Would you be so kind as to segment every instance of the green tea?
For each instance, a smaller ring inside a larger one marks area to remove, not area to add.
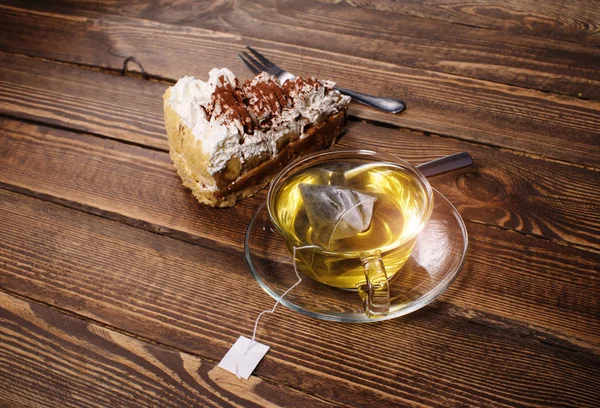
[[[346,289],[355,289],[366,282],[361,258],[375,254],[381,256],[389,280],[400,269],[409,257],[418,233],[422,227],[423,214],[427,206],[427,193],[422,184],[411,172],[397,164],[385,162],[368,162],[354,159],[315,164],[288,178],[276,192],[274,199],[274,219],[287,237],[286,241],[291,254],[294,246],[316,245],[320,248],[296,250],[296,262],[299,269],[307,275],[324,284]],[[328,247],[322,243],[328,241],[315,236],[318,226],[311,225],[300,186],[307,185],[327,186],[359,192],[361,196],[375,197],[368,228],[353,235],[337,239]]]

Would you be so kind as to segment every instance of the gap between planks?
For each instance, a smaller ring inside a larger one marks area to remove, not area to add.
[[[185,28],[205,30],[225,36],[233,37],[237,39],[271,43],[286,46],[290,44],[276,40],[276,37],[256,37],[243,32],[231,32],[226,29],[213,27],[204,28],[201,26],[190,24],[194,19],[176,23],[164,21],[160,18],[136,14],[120,13],[110,6],[103,10],[85,7],[79,10],[75,6],[76,2],[64,7],[45,9],[36,8],[26,4],[21,5],[17,1],[16,5],[7,4],[3,6],[11,10],[18,10],[34,14],[52,17],[69,18],[101,19],[105,17],[120,18],[141,22],[165,25],[175,25]],[[419,67],[423,72],[432,73],[444,73],[457,78],[473,79],[485,82],[516,87],[522,89],[539,91],[543,93],[570,97],[585,100],[596,100],[578,95],[570,94],[565,92],[532,88],[516,83],[503,82],[499,80],[485,79],[448,71]],[[409,18],[424,21],[436,21],[441,23],[483,30],[493,32],[505,33],[509,35],[516,35],[536,40],[545,39],[545,37],[521,32],[516,33],[509,30],[466,24],[438,18],[428,18],[408,13],[399,13]],[[353,56],[353,58],[363,61],[386,65],[396,66],[409,69],[418,67],[394,62],[389,62],[366,56]],[[346,54],[332,50],[322,50],[313,46],[296,44],[298,48],[316,51],[324,51],[330,55],[347,56]],[[585,43],[560,39],[546,39],[552,43],[563,42],[579,46],[589,46]],[[136,58],[132,55],[126,56],[115,53],[109,49],[108,53],[115,57],[124,59],[124,67],[129,59]],[[368,12],[374,10],[381,12],[376,6],[374,9],[367,6],[364,11]],[[349,3],[347,6],[358,7]]]
[[[168,149],[163,149],[128,140],[120,139],[96,133],[85,131],[67,126],[52,124],[47,123],[39,120],[19,117],[13,115],[0,113],[0,118],[5,118],[39,126],[71,132],[81,135],[96,137],[101,139],[138,147],[163,153],[169,153]],[[522,235],[533,237],[553,242],[568,248],[574,248],[595,253],[600,253],[594,247],[587,245],[583,245],[558,239],[550,238],[488,223],[474,219],[466,220],[466,221],[485,226],[493,227],[502,230],[516,232]],[[484,143],[479,143],[470,141],[466,142],[460,141],[465,143],[476,146],[494,150],[502,151],[520,156],[562,165],[567,165],[572,164],[545,158],[540,156],[532,157],[528,154],[518,154],[513,150],[494,147]],[[458,140],[452,137],[447,137],[427,132],[421,132],[403,128],[395,125],[385,124],[385,127],[396,129],[408,130],[419,135],[441,139]],[[171,234],[162,234],[173,237],[181,237],[183,233],[183,238],[178,238],[188,242],[204,242],[203,239],[193,238],[188,237],[186,233],[173,230]],[[172,231],[161,226],[148,226],[146,222],[142,221],[138,223],[131,219],[128,224],[133,225],[139,228],[145,228],[156,229],[162,231]],[[113,214],[105,210],[100,210],[100,212],[95,214],[111,219],[118,220],[125,216],[116,213],[111,217],[106,217],[107,214]],[[573,165],[573,167],[594,171],[600,171],[599,169],[581,165]],[[69,201],[66,206],[72,208],[81,209],[79,203]],[[49,195],[46,201],[60,202],[63,200]],[[32,191],[26,195],[37,196],[46,196],[45,194]],[[360,119],[355,121],[372,124],[371,121]],[[83,212],[93,213],[88,209],[82,209]],[[22,187],[15,186],[11,188],[21,189]],[[375,122],[374,126],[379,126]]]
[[[600,250],[592,247],[587,246],[555,239],[549,238],[542,236],[535,235],[531,235],[525,232],[513,229],[498,225],[493,225],[485,223],[485,222],[473,219],[465,220],[465,223],[471,223],[480,225],[494,229],[500,230],[508,232],[512,232],[528,237],[533,237],[551,242],[565,247],[570,248],[578,249],[584,251],[600,254]]]
[[[13,55],[28,58],[33,60],[80,68],[117,76],[125,76],[133,78],[172,85],[176,84],[176,80],[145,72],[132,70],[128,70],[126,67],[128,59],[135,58],[134,56],[124,57],[120,55],[114,55],[120,58],[124,58],[123,69],[119,69],[108,67],[87,64],[64,60],[54,59],[33,55],[0,50],[0,54]],[[140,66],[138,62],[136,65]]]
[[[600,172],[600,168],[536,154],[525,151],[470,139],[466,139],[456,136],[435,133],[374,119],[365,118],[349,112],[349,120],[356,121],[390,129],[405,130],[428,137],[435,137],[463,142],[469,144],[494,149],[524,157]],[[175,84],[176,80],[145,73],[133,71],[134,75],[128,74],[121,70],[99,66],[52,59],[20,53],[7,52],[0,50],[0,54],[11,55],[28,58],[32,60],[79,68],[116,76],[126,76],[133,79],[161,83],[171,86]],[[116,138],[102,134],[67,126],[59,125],[29,118],[25,118],[0,112],[0,117],[9,118],[32,124],[40,125],[81,134],[85,134],[157,151],[168,152],[168,149],[163,149],[145,144]],[[522,87],[520,88],[545,93],[550,93],[529,88]],[[576,97],[565,96],[574,99],[581,99]],[[492,83],[501,83],[493,81],[486,81]],[[125,61],[132,57],[125,57]]]
[[[167,24],[163,24],[157,21],[140,18],[136,18],[135,16],[130,18],[120,17],[113,14],[105,13],[106,14],[99,13],[95,13],[91,11],[87,14],[79,16],[77,15],[67,16],[69,15],[64,15],[66,11],[64,10],[57,12],[52,13],[44,12],[37,12],[30,9],[30,13],[35,13],[46,16],[52,16],[52,18],[65,19],[68,21],[77,21],[80,23],[84,23],[86,24],[94,21],[92,16],[98,16],[97,21],[103,21],[102,17],[115,20],[113,22],[117,25],[112,29],[117,29],[122,26],[120,26],[118,21],[124,19],[127,21],[131,21],[132,25],[141,24],[142,26],[146,25],[154,27],[155,26],[163,30],[168,29],[173,26]],[[454,136],[460,139],[464,139],[464,137],[468,137],[471,139],[478,140],[478,133],[483,133],[486,138],[496,136],[502,135],[510,140],[511,148],[515,148],[521,150],[525,150],[531,152],[528,142],[522,138],[514,138],[508,135],[501,132],[496,135],[494,134],[498,132],[491,132],[490,134],[484,129],[479,126],[468,126],[463,129],[462,126],[456,125],[451,132]],[[123,64],[123,60],[128,58],[132,55],[140,56],[144,53],[143,49],[137,48],[134,46],[133,50],[131,47],[127,47],[119,53],[115,52],[110,52],[114,49],[110,43],[111,37],[110,35],[106,38],[102,38],[103,44],[108,43],[105,45],[109,46],[109,50],[105,52],[110,57],[109,60],[113,61],[107,64],[118,70]],[[598,167],[596,162],[593,160],[588,163],[588,160],[579,160],[582,158],[589,157],[586,153],[586,146],[579,146],[576,142],[572,149],[565,149],[568,151],[564,154],[558,154],[559,157],[561,157],[565,160],[579,163],[582,162],[586,163],[590,165]],[[224,31],[227,32],[227,29],[222,29],[216,28],[217,31],[210,31],[200,28],[199,29],[200,31],[214,35],[221,38],[225,38],[226,37],[228,41],[231,40],[239,44],[235,47],[231,46],[226,47],[230,50],[227,53],[231,60],[237,60],[235,57],[235,54],[242,45],[238,43],[244,38],[243,37],[232,35],[234,34],[218,34]],[[534,97],[534,99],[540,99],[551,98],[557,103],[561,102],[558,99],[562,100],[567,103],[572,104],[577,104],[581,107],[586,107],[582,104],[585,102],[577,102],[576,99],[570,98],[560,98],[556,99],[557,97],[546,92],[547,96],[543,98],[540,93],[531,92],[529,97]],[[156,61],[156,53],[151,53],[147,56],[152,60],[153,57],[155,59],[150,63],[154,65],[152,69],[156,71],[161,71],[160,67],[162,66],[162,60],[160,57],[158,61]],[[448,133],[448,129],[441,128],[434,124],[437,122],[428,122],[429,127],[433,126],[433,129],[427,129],[432,130],[437,133]],[[499,87],[496,83],[492,82],[488,82],[486,86],[485,81],[478,81],[480,87],[489,87],[491,91]],[[373,113],[368,110],[361,109],[362,114],[358,116],[364,116],[371,117],[375,116],[379,120],[381,120],[380,115]],[[280,53],[284,59],[289,58],[298,54],[298,51],[292,52],[294,53],[286,52]],[[168,71],[162,75],[173,77],[178,77],[179,72],[175,71]],[[541,153],[544,155],[548,155],[552,156],[552,154],[562,150],[561,146],[556,146],[552,143],[549,144],[549,146],[553,148],[557,148],[558,147],[558,151],[552,153]],[[86,58],[87,63],[92,64],[96,64],[107,65],[103,62],[99,62],[93,59]],[[521,126],[522,125],[521,121],[523,120],[524,116],[520,115],[514,116],[518,121],[517,125]],[[280,42],[276,42],[265,40],[267,48],[271,44],[283,44]],[[565,127],[569,125],[568,122],[562,123],[557,123],[552,125],[557,125],[560,127]],[[545,145],[544,143],[534,143],[539,147],[543,147],[542,151],[546,152]],[[462,82],[466,81],[464,77],[456,76],[453,82],[459,81],[459,77]],[[514,87],[513,91],[522,92],[526,90],[522,88]],[[303,49],[317,51],[310,45],[303,47]],[[497,111],[501,116],[507,114],[510,116],[510,112],[501,111]],[[409,124],[409,128],[418,127],[416,128],[423,129],[414,123]],[[419,69],[419,71],[421,74],[429,72],[430,73],[434,71]],[[71,56],[68,58],[74,61],[80,60],[77,57]],[[534,115],[534,119],[543,121],[544,119],[541,115],[538,119],[538,117]],[[14,49],[9,47],[9,48],[18,53],[21,52],[21,48]],[[56,58],[60,59],[62,57],[59,55],[55,55],[48,58]],[[378,70],[380,72],[385,72],[385,68],[380,67]],[[505,93],[508,93],[508,88],[503,90],[501,89],[499,90]],[[466,104],[465,106],[472,110],[473,106]],[[493,128],[497,131],[503,128],[501,124],[499,128]],[[85,51],[90,52],[93,54],[87,56],[93,55],[94,51],[90,50]],[[42,51],[41,54],[47,57],[47,54]],[[221,45],[227,44],[223,39]],[[495,138],[491,138],[491,142],[494,143]],[[516,146],[512,146],[513,142],[517,142]],[[555,141],[561,142],[560,137]],[[110,30],[111,29],[107,30],[107,34],[110,34]],[[399,121],[391,119],[392,122],[397,122]],[[466,133],[462,134],[460,133],[466,130]],[[533,151],[532,153],[537,154],[537,151]],[[235,66],[241,66],[238,61],[238,64]],[[91,37],[87,40],[95,39]],[[147,60],[144,60],[144,64],[146,64]],[[422,117],[424,112],[420,112]],[[319,61],[319,58],[316,58],[316,61]],[[397,66],[392,64],[388,66]],[[249,37],[250,38],[254,38],[257,36]],[[450,74],[445,76],[451,77]],[[525,141],[525,145],[521,144]],[[396,67],[401,68],[401,65]],[[423,106],[417,105],[421,108]],[[161,32],[154,30],[158,33]],[[453,105],[454,108],[458,107]],[[30,53],[36,53],[31,51]],[[368,55],[366,61],[369,58]],[[589,140],[588,143],[592,143]],[[336,53],[341,55],[339,52]],[[331,75],[331,72],[328,74]],[[11,9],[10,7],[7,9]],[[439,118],[438,121],[439,124]]]
[[[600,172],[600,168],[548,157],[524,151],[483,142],[467,139],[462,139],[458,137],[430,132],[415,129],[381,121],[374,119],[365,119],[355,115],[349,114],[349,120],[397,130],[406,130],[423,136],[428,137],[458,141],[468,144],[496,150],[512,154],[537,160],[569,166],[592,171]]]
[[[86,205],[66,200],[66,207],[73,208],[110,219],[119,221],[140,228],[159,231],[164,235],[177,238],[186,242],[191,242],[204,246],[205,238],[190,237],[187,233],[169,229],[159,225],[149,225],[144,221],[137,221],[121,214],[104,210],[92,211]],[[163,153],[169,153],[168,149],[150,146],[145,144],[116,138],[67,126],[47,123],[36,119],[24,118],[9,114],[0,113],[0,118],[5,118],[48,128],[71,132],[81,135],[94,137]],[[573,248],[595,253],[600,252],[592,246],[579,244],[558,239],[550,238],[480,221],[475,219],[464,221],[484,226],[512,232],[516,232],[522,235],[549,241],[568,248]],[[459,140],[463,143],[494,150],[501,151],[515,155],[562,165],[570,165],[577,168],[599,172],[600,169],[568,163],[523,152],[519,154],[513,149],[500,148],[484,143]],[[17,186],[7,187],[7,189],[19,192],[26,191],[26,195],[34,197],[47,197],[43,200],[61,204],[63,199]],[[416,131],[395,125],[384,123],[384,127],[409,131],[427,137],[452,140],[458,140],[453,137],[434,134],[429,132]],[[382,126],[379,122],[366,120],[354,117],[353,121]],[[213,244],[206,247],[212,248]]]
[[[343,2],[353,7],[382,12],[389,12],[401,16],[407,16],[424,20],[433,20],[455,25],[494,31],[518,33],[520,35],[535,38],[544,38],[548,40],[555,40],[554,38],[538,33],[537,34],[532,31],[513,31],[507,26],[503,27],[495,26],[492,18],[492,22],[487,25],[481,22],[481,18],[478,22],[467,23],[469,22],[455,20],[451,17],[445,18],[435,14],[435,11],[428,16],[413,12],[410,7],[416,3],[413,1],[406,2],[407,5],[389,2],[392,6],[387,6],[385,1],[371,1],[360,3],[344,0],[326,0],[323,2]],[[572,43],[578,45],[588,45],[595,46],[594,41],[576,40],[563,34],[557,40]],[[525,7],[525,11],[520,10],[520,12],[528,17],[535,15],[538,10],[528,10],[527,6],[532,2],[522,1],[521,4]],[[432,5],[440,7],[443,3],[431,2]],[[481,14],[475,14],[475,19],[482,16]],[[593,31],[592,33],[587,33],[590,37],[594,35]],[[564,7],[564,2],[562,2],[560,7]],[[543,15],[539,18],[549,18]],[[473,5],[479,5],[476,1]],[[394,8],[395,5],[400,8]],[[552,31],[551,35],[555,34]],[[511,20],[504,20],[509,22]]]
[[[37,126],[42,126],[58,130],[75,133],[76,134],[90,136],[105,140],[108,140],[126,145],[130,145],[149,150],[165,153],[169,153],[169,149],[152,146],[130,140],[117,138],[103,134],[68,126],[52,123],[50,123],[35,119],[22,117],[16,115],[4,113],[0,113],[0,118],[8,119],[20,122]]]
[[[178,348],[171,345],[154,340],[92,318],[70,311],[70,310],[58,307],[46,302],[8,290],[0,286],[0,292],[4,293],[8,295],[26,302],[36,304],[57,312],[61,314],[102,328],[106,330],[114,332],[133,339],[143,343],[150,344],[179,353],[184,353],[194,357],[204,362],[212,364],[216,367],[220,362],[210,358],[196,353],[192,351]],[[252,374],[261,380],[279,387],[285,387],[322,401],[333,406],[341,406],[333,401],[327,400],[318,395],[313,394],[299,388],[290,385],[277,382],[268,377],[264,377],[259,375]],[[547,344],[553,345],[551,342]]]
[[[134,62],[140,69],[139,71],[127,69],[127,65],[130,60],[136,61],[135,55],[126,56],[110,52],[109,53],[115,57],[123,59],[123,69],[118,69],[88,64],[79,63],[71,61],[47,58],[28,54],[9,52],[0,49],[0,53],[28,57],[37,60],[48,62],[53,62],[92,70],[116,75],[133,77],[134,78],[173,85],[177,79],[162,76],[146,72],[138,62]],[[459,74],[433,70],[422,67],[418,69],[426,73],[436,74],[441,73],[453,77],[480,81],[484,83],[490,83],[538,92],[542,94],[558,95],[564,97],[576,100],[594,100],[589,98],[576,96],[561,92],[536,89],[519,84],[502,82],[497,80],[478,78]],[[362,56],[353,56],[353,58],[362,61],[378,64],[396,66],[408,69],[415,69],[414,67],[402,65],[397,63],[392,63]],[[256,42],[264,42],[286,46],[290,44],[277,41],[244,35],[240,37],[249,44],[253,41]],[[70,14],[56,13],[44,13],[30,9],[24,9],[30,12],[34,12],[51,15],[57,15],[63,17]],[[158,21],[143,18],[127,16],[126,18],[139,21],[152,22]],[[320,52],[325,50],[298,45],[297,47]],[[343,57],[347,55],[338,52],[327,50],[326,53]],[[99,14],[119,18],[125,17],[116,14],[108,13]],[[217,34],[232,35],[224,31],[210,30]],[[193,26],[181,25],[181,27],[200,28]],[[464,25],[469,27],[480,28],[472,26]]]
[[[171,229],[141,221],[119,214],[93,208],[87,205],[78,203],[37,192],[24,188],[0,182],[0,188],[38,200],[51,203],[65,208],[117,222],[129,227],[136,228],[167,238],[173,239],[214,251],[229,255],[233,254],[238,255],[245,251],[234,246],[220,244],[208,239],[191,237],[188,233],[176,231],[174,234],[168,233]],[[507,319],[500,316],[484,312],[469,310],[441,300],[436,300],[437,304],[449,305],[449,313],[432,308],[434,313],[454,319],[463,320],[469,323],[484,326],[496,330],[507,331],[520,337],[532,339],[544,344],[558,347],[573,352],[593,356],[599,355],[592,349],[581,346],[564,339],[541,330],[537,330],[523,323]],[[180,351],[193,355],[199,356],[188,350],[176,348],[141,336],[65,309],[60,308],[39,300],[15,293],[4,288],[0,287],[0,291],[58,310],[70,316],[81,319],[134,338]],[[473,223],[511,232],[517,232],[473,221]],[[219,363],[207,357],[201,356],[206,360],[217,364]],[[210,241],[211,245],[206,245],[201,242]],[[585,251],[589,248],[577,248]],[[522,235],[529,236],[528,234],[518,232]],[[590,251],[596,253],[600,253],[596,251]],[[464,221],[468,223],[472,221]],[[543,240],[552,241],[548,239]]]

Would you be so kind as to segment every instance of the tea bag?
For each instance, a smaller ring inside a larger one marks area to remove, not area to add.
[[[324,185],[300,184],[299,189],[302,197],[309,222],[313,230],[313,242],[326,250],[333,250],[337,248],[339,240],[352,237],[367,230],[370,226],[376,197],[360,191],[344,187]]]
[[[296,256],[297,250],[312,248],[318,248],[314,245],[306,245],[308,246],[293,247],[293,262],[294,271],[298,280],[281,295],[276,301],[272,309],[263,310],[258,316],[255,323],[251,340],[241,335],[220,362],[218,366],[236,375],[239,379],[243,378],[248,379],[260,361],[268,351],[270,347],[255,341],[259,322],[262,316],[267,313],[274,314],[278,305],[286,295],[302,282],[302,277],[301,277],[296,264]]]

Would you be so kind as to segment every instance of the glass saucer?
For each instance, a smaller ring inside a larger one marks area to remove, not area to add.
[[[322,284],[301,273],[302,282],[286,295],[280,303],[291,309],[319,319],[344,322],[373,322],[395,318],[416,311],[439,297],[451,284],[461,269],[466,255],[468,240],[465,224],[457,210],[444,196],[434,189],[434,208],[430,219],[425,227],[419,234],[410,258],[390,283],[390,313],[384,317],[369,318],[365,313],[362,302],[357,292],[339,289]],[[245,239],[245,255],[251,271],[261,287],[276,300],[298,280],[293,267],[292,258],[288,251],[282,236],[278,232],[270,220],[264,203],[258,210],[249,224]]]

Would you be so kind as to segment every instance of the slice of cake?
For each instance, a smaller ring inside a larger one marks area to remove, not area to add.
[[[190,77],[183,77],[163,95],[165,119],[171,157],[184,185],[189,188],[201,203],[221,207],[232,206],[241,198],[250,196],[268,184],[278,171],[298,156],[327,148],[334,143],[346,124],[346,112],[350,99],[333,89],[333,82],[311,78],[305,79],[298,77],[281,85],[276,77],[263,73],[241,85],[230,70],[212,69],[207,82]]]

